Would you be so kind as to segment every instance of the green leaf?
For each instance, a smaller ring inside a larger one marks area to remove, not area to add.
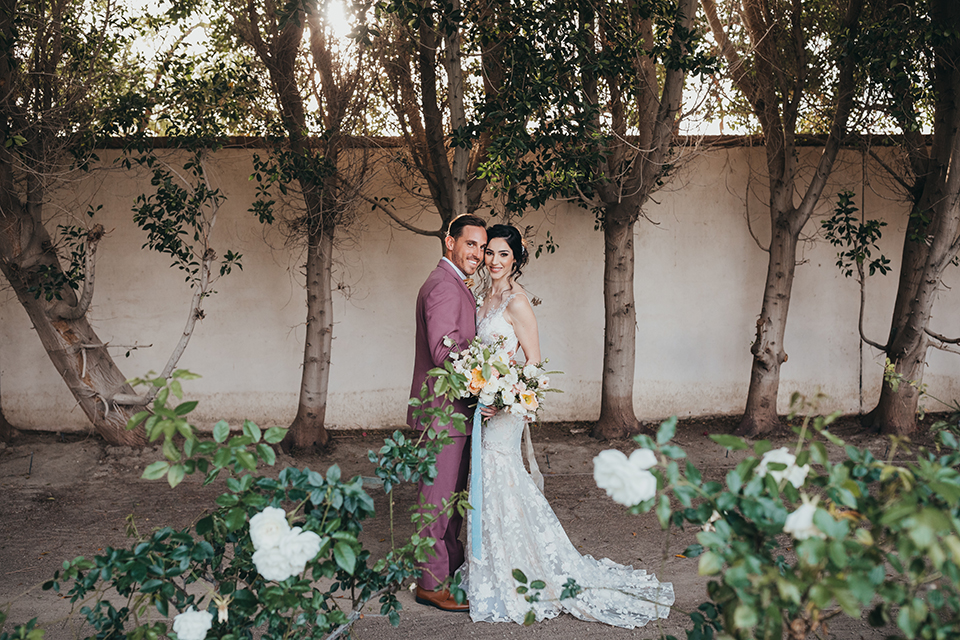
[[[133,430],[151,414],[149,411],[144,410],[136,413],[128,420],[126,428],[128,430]]]
[[[199,441],[195,438],[191,437],[185,439],[184,442],[183,452],[184,456],[188,458],[192,456],[197,445]]]
[[[778,591],[782,599],[792,602],[797,605],[801,605],[801,593],[798,586],[784,577],[778,577],[776,582]]]
[[[670,445],[666,445],[661,447],[661,452],[666,456],[671,459],[681,459],[686,458],[686,454],[684,450],[678,446]]]
[[[221,444],[225,442],[229,436],[230,432],[229,424],[225,421],[221,420],[214,425],[213,432],[213,437],[216,442]]]
[[[251,453],[245,450],[242,450],[235,453],[237,460],[243,468],[251,471],[256,469],[257,464],[255,456]]]
[[[744,439],[732,435],[720,434],[714,434],[709,436],[710,439],[725,448],[731,451],[745,450],[749,446]]]
[[[251,438],[253,443],[259,442],[262,436],[262,433],[259,427],[251,421],[245,420],[242,427],[243,433]]]
[[[194,410],[198,404],[198,401],[188,401],[180,404],[174,409],[174,413],[179,416],[182,416],[187,414]]]
[[[247,518],[245,509],[239,506],[233,508],[228,511],[224,519],[224,523],[229,531],[236,531],[245,525]]]
[[[525,584],[529,581],[526,576],[519,568],[515,568],[512,572],[513,578],[518,582]]]
[[[212,516],[206,516],[198,521],[195,528],[198,535],[203,536],[213,531],[214,527],[214,520]]]
[[[757,457],[762,457],[764,454],[772,449],[772,443],[768,440],[759,440],[754,445],[754,452]]]
[[[658,445],[664,445],[672,439],[676,435],[677,420],[677,416],[671,416],[670,418],[661,423],[657,433],[656,441]]]
[[[719,574],[724,566],[724,560],[720,555],[712,551],[708,551],[699,557],[698,572],[700,576],[710,576]]]
[[[546,588],[546,583],[541,580],[535,580],[531,582],[530,586],[532,589],[536,589],[541,590]]]
[[[171,466],[166,477],[171,488],[175,487],[184,479],[185,471],[183,464],[176,464]]]
[[[162,451],[165,457],[172,462],[180,461],[181,453],[177,448],[172,439],[169,438],[164,440],[162,447]]]
[[[263,439],[267,444],[277,444],[281,442],[286,435],[288,429],[279,427],[270,427],[265,431]]]
[[[170,466],[168,462],[160,460],[150,464],[145,469],[142,476],[143,479],[154,480],[161,478],[166,474]]]
[[[531,626],[536,622],[536,618],[534,610],[530,609],[525,615],[523,624],[526,626]]]
[[[355,569],[356,561],[356,555],[352,546],[348,542],[338,541],[334,546],[333,553],[335,561],[343,570],[352,575]]]
[[[263,443],[258,443],[256,446],[256,450],[260,457],[266,464],[271,466],[275,464],[276,458],[276,453],[271,447]]]
[[[656,513],[661,526],[665,530],[668,528],[671,514],[672,514],[669,497],[665,494],[661,494],[656,509]]]
[[[163,408],[169,395],[169,388],[164,386],[158,393],[154,401],[154,408],[155,410]]]
[[[758,621],[758,612],[754,607],[748,604],[740,603],[734,611],[733,624],[736,629],[748,629],[757,625]]]

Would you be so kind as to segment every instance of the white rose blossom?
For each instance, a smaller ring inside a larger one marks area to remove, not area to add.
[[[174,617],[173,630],[176,633],[179,640],[204,640],[208,631],[212,628],[213,615],[207,611],[197,611],[195,607],[190,608]]]
[[[287,556],[281,551],[278,546],[259,549],[253,554],[252,559],[260,575],[267,580],[282,581],[295,574],[295,569]]]
[[[604,489],[613,500],[625,506],[633,506],[654,497],[656,493],[657,481],[649,469],[656,464],[656,455],[648,449],[637,449],[629,457],[617,450],[604,450],[594,458],[594,478],[598,487]]]
[[[289,562],[295,574],[302,573],[306,565],[310,561],[318,554],[321,544],[321,539],[319,535],[310,531],[302,531],[300,527],[295,527],[280,540],[279,548]]]
[[[806,494],[801,494],[802,504],[792,513],[787,516],[784,526],[783,531],[789,534],[796,540],[800,541],[808,539],[812,537],[823,538],[827,536],[813,523],[813,519],[819,499],[817,496],[811,500]]]
[[[319,535],[310,531],[304,531],[299,527],[290,528],[286,519],[286,514],[281,508],[267,507],[261,512],[250,519],[250,533],[255,549],[252,559],[258,571],[266,580],[281,581],[303,572],[306,566],[320,551],[321,539]]]
[[[523,374],[527,379],[531,379],[536,378],[540,371],[538,367],[534,364],[527,364],[523,369]]]
[[[250,520],[250,534],[255,550],[277,546],[283,537],[290,529],[286,516],[286,512],[282,509],[274,507],[266,507],[262,512],[253,516]]]
[[[785,478],[797,489],[803,486],[810,469],[810,465],[806,464],[801,467],[796,466],[796,457],[784,447],[766,452],[762,457],[756,469],[757,476],[763,477],[769,474],[778,484]],[[786,469],[778,470],[769,469],[769,463],[780,463],[786,465]]]

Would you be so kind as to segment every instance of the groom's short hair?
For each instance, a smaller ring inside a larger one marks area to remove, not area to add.
[[[471,214],[462,214],[451,221],[448,228],[448,235],[455,239],[459,238],[462,234],[464,227],[473,226],[486,229],[486,222],[478,216]]]

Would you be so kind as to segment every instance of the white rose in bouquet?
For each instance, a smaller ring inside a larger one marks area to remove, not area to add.
[[[604,450],[594,458],[594,478],[597,485],[606,491],[613,500],[625,506],[632,506],[655,497],[657,483],[654,475],[648,469],[657,461],[651,450],[641,449],[632,453],[630,458],[618,450]]]
[[[523,374],[525,378],[529,379],[533,379],[537,377],[539,373],[541,373],[539,368],[534,364],[526,364],[523,369]]]
[[[250,534],[255,550],[259,550],[278,545],[283,536],[291,530],[286,518],[286,512],[282,509],[274,507],[266,507],[262,512],[253,516],[250,520]]]
[[[779,484],[785,477],[796,489],[802,487],[811,467],[808,463],[799,468],[796,464],[796,457],[784,447],[766,452],[762,457],[756,469],[757,476],[763,477],[769,474]],[[786,469],[778,470],[769,469],[769,463],[780,463],[786,465]]]
[[[310,531],[302,531],[300,527],[294,527],[280,540],[279,549],[289,562],[294,574],[302,573],[307,563],[313,559],[320,550],[321,540],[319,535]]]
[[[179,640],[204,640],[208,631],[212,628],[213,615],[207,611],[197,611],[195,607],[190,608],[174,617],[173,630],[176,633]]]
[[[258,571],[266,580],[281,581],[297,573],[291,563],[287,555],[277,546],[273,546],[260,549],[253,554],[252,559]]]
[[[799,541],[805,540],[812,537],[823,538],[827,536],[813,523],[813,519],[816,509],[818,498],[814,498],[812,501],[804,494],[802,497],[802,504],[792,513],[787,516],[784,526],[783,531],[789,534],[795,539]]]

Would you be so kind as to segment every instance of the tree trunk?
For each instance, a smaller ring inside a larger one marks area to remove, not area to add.
[[[636,433],[641,429],[635,414],[633,399],[635,372],[636,334],[636,308],[634,286],[635,258],[634,247],[634,225],[637,217],[629,214],[630,202],[625,202],[607,208],[603,227],[605,251],[604,258],[604,303],[605,327],[600,416],[590,435],[599,439],[615,439]]]
[[[897,296],[886,353],[895,371],[903,377],[896,389],[884,380],[878,405],[862,420],[865,426],[886,434],[905,435],[917,430],[916,416],[927,349],[932,344],[926,333],[943,272],[960,251],[960,181],[956,169],[960,156],[960,68],[960,46],[954,44],[938,46],[933,80],[936,98],[933,139],[929,150],[908,149],[915,174],[913,211],[906,234]],[[931,4],[934,23],[956,24],[960,9],[954,1],[942,0]],[[924,227],[919,214],[928,214],[931,221]]]
[[[768,267],[760,316],[757,322],[756,338],[751,348],[753,358],[748,396],[744,415],[736,434],[752,436],[767,432],[779,425],[777,407],[780,367],[787,357],[783,344],[796,263],[796,252],[799,230],[794,233],[782,214],[774,223],[770,246]]]
[[[330,352],[332,344],[333,315],[332,302],[331,275],[334,228],[322,226],[315,231],[311,230],[308,237],[306,272],[307,316],[303,369],[297,415],[282,443],[282,448],[286,451],[324,448],[329,442],[330,436],[324,425],[330,369]]]
[[[17,431],[6,419],[2,409],[2,402],[0,402],[0,442],[7,443],[11,442],[13,438],[17,435]]]
[[[127,420],[138,409],[115,404],[112,399],[118,393],[134,395],[134,390],[126,383],[126,379],[85,317],[66,319],[57,314],[58,307],[76,302],[72,289],[64,289],[61,293],[65,300],[49,302],[43,296],[37,297],[29,289],[39,284],[38,270],[42,266],[62,273],[46,229],[13,198],[8,196],[3,198],[2,216],[0,220],[0,269],[12,287],[34,326],[48,355],[97,433],[112,445],[142,446],[145,442],[142,430],[126,431]]]
[[[893,365],[896,372],[906,380],[921,382],[924,366],[913,366],[899,354],[893,353],[891,347],[905,329],[911,313],[912,304],[923,278],[928,246],[916,238],[923,233],[920,215],[911,215],[905,234],[898,287],[885,353]],[[896,390],[884,381],[877,405],[861,418],[861,425],[870,431],[877,432],[905,434],[912,432],[916,427],[916,412],[919,400],[919,393],[915,387],[906,383],[896,385]]]

